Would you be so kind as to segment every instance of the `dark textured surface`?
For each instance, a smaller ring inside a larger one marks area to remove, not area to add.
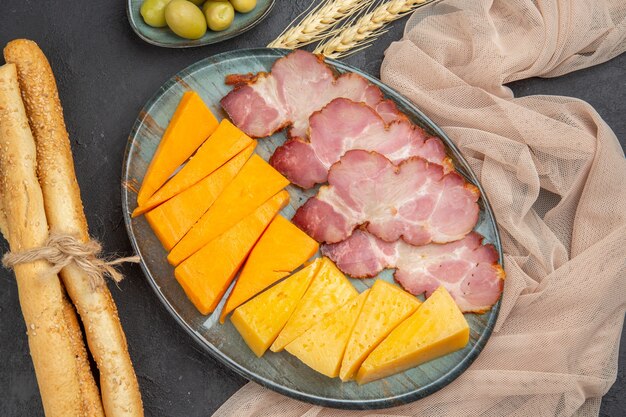
[[[0,0],[0,46],[17,37],[28,37],[38,42],[49,58],[55,72],[71,138],[78,178],[92,235],[102,240],[107,251],[126,254],[130,248],[122,221],[119,184],[122,158],[128,134],[139,109],[164,81],[177,71],[202,58],[226,50],[266,45],[310,0],[280,1],[266,21],[240,37],[216,45],[190,50],[168,50],[146,44],[133,33],[127,22],[124,3],[120,1],[84,2],[69,1],[35,2],[19,0]],[[138,376],[148,416],[208,416],[245,382],[196,348],[192,340],[175,323],[158,301],[137,266],[125,268],[127,278],[118,288],[112,287]],[[14,280],[11,273],[1,270],[0,278],[0,416],[43,416],[31,363]],[[512,86],[517,95],[555,94],[579,97],[591,103],[615,131],[622,144],[626,146],[626,54],[607,63],[551,80],[534,79],[517,82]],[[626,341],[623,336],[617,382],[603,400],[601,416],[626,417]],[[399,21],[368,50],[351,57],[346,61],[377,76],[385,47],[402,34],[403,21]],[[0,250],[6,251],[6,244],[2,243]]]

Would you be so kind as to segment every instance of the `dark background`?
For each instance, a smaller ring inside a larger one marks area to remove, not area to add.
[[[147,44],[134,34],[128,23],[124,1],[54,1],[0,0],[0,48],[13,39],[23,37],[35,40],[48,56],[55,73],[71,139],[77,174],[92,235],[102,241],[108,253],[129,254],[130,248],[123,222],[120,198],[120,179],[122,159],[129,131],[141,107],[170,76],[201,58],[232,49],[263,46],[276,37],[288,23],[304,9],[310,0],[291,1],[279,0],[268,18],[252,30],[234,39],[215,45],[185,50],[164,49]],[[112,288],[140,384],[147,416],[209,416],[246,381],[221,365],[199,349],[194,342],[172,319],[153,293],[137,265],[124,268],[127,278],[117,287]],[[43,416],[12,272],[0,270],[0,416]],[[626,147],[626,54],[607,63],[554,79],[533,79],[516,82],[511,86],[516,95],[551,94],[578,97],[592,104]],[[397,22],[367,50],[349,57],[346,61],[378,77],[384,51],[391,41],[401,38],[406,18]],[[617,382],[602,401],[601,416],[626,416],[626,339],[623,333]],[[1,242],[0,251],[7,251],[6,243]]]

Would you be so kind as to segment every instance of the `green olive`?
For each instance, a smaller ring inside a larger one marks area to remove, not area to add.
[[[170,29],[179,36],[188,39],[196,39],[200,38],[206,33],[207,27],[206,21],[202,12],[196,5],[186,0],[171,0],[165,9],[165,19]]]
[[[167,24],[165,20],[164,10],[167,5],[171,0],[146,0],[141,4],[140,12],[146,24],[147,24],[153,27],[165,27]]]
[[[196,5],[197,6],[201,6],[205,1],[206,0],[187,0],[189,1]]]
[[[230,2],[233,6],[236,11],[240,13],[247,13],[253,10],[256,6],[256,0],[230,0]]]
[[[234,9],[230,2],[226,1],[214,1],[205,8],[205,14],[208,26],[212,31],[221,31],[227,29],[232,23],[234,19]]]
[[[206,15],[206,9],[212,4],[218,2],[228,2],[228,0],[206,0],[202,6],[202,10]]]

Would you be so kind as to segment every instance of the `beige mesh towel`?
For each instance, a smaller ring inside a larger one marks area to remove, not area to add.
[[[250,382],[218,410],[215,416],[472,416],[598,416],[601,398],[615,381],[619,342],[626,306],[626,160],[613,132],[589,104],[575,98],[549,96],[514,97],[504,83],[534,76],[553,77],[608,60],[626,50],[626,0],[451,0],[420,10],[408,20],[404,40],[391,44],[381,69],[382,80],[408,97],[447,132],[463,152],[480,179],[493,206],[502,235],[507,276],[500,315],[495,331],[478,360],[452,384],[426,398],[401,407],[375,411],[352,412],[316,407],[281,396]],[[626,90],[626,81],[614,87]]]

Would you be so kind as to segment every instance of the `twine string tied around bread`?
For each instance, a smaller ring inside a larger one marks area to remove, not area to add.
[[[84,242],[69,234],[51,234],[43,246],[26,250],[21,252],[9,252],[4,255],[2,261],[3,265],[8,268],[13,268],[17,265],[41,260],[45,260],[52,264],[56,274],[73,262],[90,277],[91,283],[94,287],[102,285],[106,276],[118,283],[123,279],[123,275],[116,269],[117,265],[128,262],[139,263],[139,256],[124,257],[108,260],[99,256],[102,250],[101,244],[94,239]]]

